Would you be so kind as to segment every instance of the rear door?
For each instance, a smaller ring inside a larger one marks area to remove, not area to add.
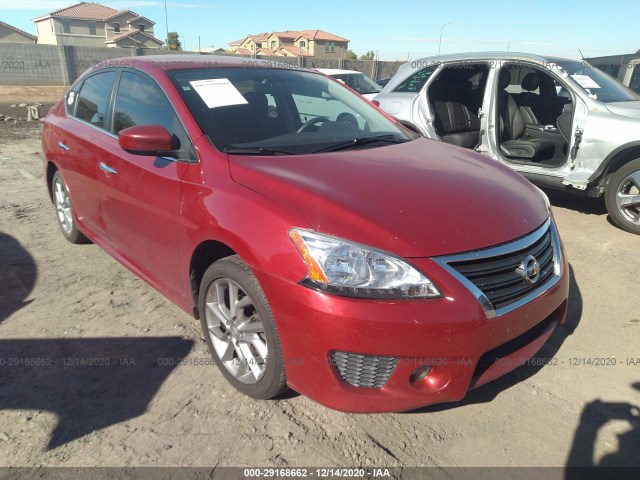
[[[92,236],[101,236],[104,232],[104,224],[100,207],[98,163],[108,154],[113,142],[111,135],[107,132],[108,108],[117,74],[115,70],[101,71],[86,78],[83,82],[68,93],[65,99],[66,117],[59,117],[53,120],[56,124],[56,140],[58,152],[57,161],[66,184],[81,228]]]
[[[181,295],[180,281],[187,272],[179,272],[179,258],[178,225],[181,201],[181,178],[188,164],[195,160],[190,141],[175,111],[164,93],[152,78],[141,72],[123,70],[116,88],[112,119],[112,129],[114,146],[109,156],[104,158],[100,166],[101,202],[107,233],[115,248],[125,261],[137,269],[153,283],[159,282]],[[169,158],[128,153],[119,146],[116,135],[122,130],[135,125],[162,125],[174,136],[174,150]]]

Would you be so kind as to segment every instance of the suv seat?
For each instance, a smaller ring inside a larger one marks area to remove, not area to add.
[[[480,134],[480,119],[475,115],[464,105],[460,103],[449,101],[434,101],[435,124],[436,131],[444,142],[466,148],[471,149],[475,148],[479,142]]]
[[[498,97],[498,104],[500,151],[505,156],[511,158],[521,158],[533,160],[540,160],[552,158],[555,150],[555,144],[550,140],[542,138],[523,138],[526,128],[525,121],[517,104],[512,95],[506,91],[512,78],[508,69],[502,68],[499,74]]]
[[[526,124],[536,125],[541,125],[545,124],[544,119],[545,108],[543,103],[539,94],[532,93],[540,87],[540,78],[537,73],[531,72],[526,75],[522,80],[521,85],[523,92],[514,97],[520,109],[520,112]]]

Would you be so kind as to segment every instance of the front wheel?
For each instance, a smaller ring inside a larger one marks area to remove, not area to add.
[[[217,261],[206,270],[200,288],[199,305],[202,327],[210,352],[222,373],[235,388],[246,395],[259,399],[269,399],[275,397],[286,389],[286,376],[280,342],[270,307],[258,282],[248,266],[235,254]]]
[[[640,159],[636,159],[628,163],[612,174],[607,185],[605,193],[605,201],[607,210],[613,222],[622,229],[635,234],[640,234]]]

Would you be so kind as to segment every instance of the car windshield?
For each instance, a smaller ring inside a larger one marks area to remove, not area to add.
[[[302,154],[353,148],[371,148],[408,141],[416,137],[387,118],[368,102],[341,85],[323,75],[306,71],[264,68],[206,68],[170,71],[168,74],[200,126],[216,148],[231,154],[259,154],[263,155]]]
[[[379,93],[381,90],[380,86],[369,77],[361,73],[349,73],[345,74],[331,74],[331,76],[343,82],[362,95]]]
[[[554,63],[550,64],[552,68],[558,66],[563,72],[574,80],[590,97],[606,103],[613,102],[622,102],[639,100],[640,98],[631,91],[614,79],[600,70],[583,61],[554,61]]]

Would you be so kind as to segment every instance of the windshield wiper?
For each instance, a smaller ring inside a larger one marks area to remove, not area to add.
[[[237,148],[226,148],[222,151],[229,154],[248,155],[296,155],[298,153],[282,149],[270,148],[249,148],[245,149]]]
[[[384,135],[366,137],[360,137],[333,145],[312,151],[311,153],[331,152],[334,151],[344,150],[373,143],[381,142],[394,144],[403,143],[409,140],[395,138],[395,134],[386,134]]]

